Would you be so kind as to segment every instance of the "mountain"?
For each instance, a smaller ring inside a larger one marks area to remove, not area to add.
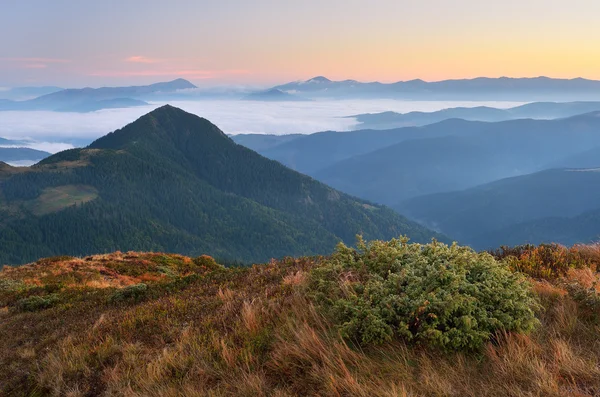
[[[12,147],[8,148],[4,147],[0,147],[0,161],[8,163],[20,162],[27,161],[32,162],[36,162],[41,160],[51,155],[50,153],[33,149],[21,147]]]
[[[64,89],[59,87],[53,86],[44,86],[42,87],[15,87],[3,89],[0,89],[0,104],[3,100],[22,101],[32,99],[44,95],[53,93]]]
[[[0,145],[15,145],[19,144],[19,142],[12,140],[11,140],[4,138],[0,138]]]
[[[242,98],[243,100],[258,101],[309,101],[309,99],[305,98],[285,92],[275,88],[264,91],[251,93]]]
[[[274,135],[269,134],[236,134],[229,137],[235,142],[252,150],[259,152],[269,149],[284,143],[292,141],[306,135],[300,134]]]
[[[472,244],[478,248],[487,248],[513,244],[551,242],[570,244],[578,242],[590,242],[591,234],[584,240],[564,239],[565,231],[559,228],[548,228],[541,234],[529,227],[515,234],[522,237],[516,239],[514,234],[521,224],[533,221],[549,223],[545,218],[572,218],[594,210],[600,210],[600,169],[554,169],[526,175],[504,179],[465,190],[417,197],[400,204],[395,208],[425,225],[449,234],[465,243]],[[600,236],[600,223],[594,229],[596,234]]]
[[[381,130],[413,126],[422,126],[435,123],[454,118],[477,121],[503,121],[508,119],[505,110],[482,106],[471,108],[461,107],[445,109],[433,112],[421,112],[417,111],[406,113],[389,112],[360,114],[348,117],[356,119],[359,124],[354,128],[359,129],[374,129]]]
[[[363,154],[404,141],[417,138],[443,136],[455,133],[460,133],[464,134],[478,131],[486,125],[482,123],[466,122],[461,120],[449,120],[445,122],[421,128],[412,127],[387,130],[365,130],[340,132],[334,131],[326,131],[302,136],[290,142],[283,142],[277,145],[263,149],[256,149],[264,156],[280,162],[298,171],[313,176],[320,170],[357,155]]]
[[[600,81],[579,78],[571,79],[557,79],[545,77],[525,78],[488,78],[482,77],[471,79],[448,80],[433,82],[428,82],[421,80],[400,81],[395,83],[366,82],[359,82],[354,80],[334,81],[320,76],[309,80],[292,82],[274,87],[276,89],[310,98],[389,98],[418,100],[422,99],[435,100],[506,100],[529,101],[549,100],[562,101],[585,100],[596,100],[600,94]]]
[[[353,116],[359,123],[355,129],[389,129],[410,126],[421,126],[434,123],[453,118],[458,118],[466,120],[494,122],[524,118],[545,119],[564,118],[600,110],[600,102],[568,102],[564,103],[548,102],[537,102],[506,109],[501,109],[483,106],[469,108],[465,107],[450,108],[432,112],[412,112],[406,113],[386,112],[371,114],[361,114]]]
[[[447,135],[428,138],[407,140],[384,148],[348,158],[309,174],[326,184],[350,194],[380,203],[394,205],[404,200],[421,195],[465,189],[504,178],[541,171],[559,156],[563,157],[579,153],[589,148],[600,145],[600,112],[565,119],[551,120],[517,120],[494,123],[473,122],[453,120],[418,128],[425,137],[434,135],[439,130],[446,130]],[[443,128],[455,123],[457,128]]]
[[[164,95],[177,92],[179,90],[193,89],[197,87],[185,79],[177,79],[172,81],[152,84],[146,86],[112,87],[72,89],[67,89],[41,96],[31,100],[0,104],[0,110],[39,110],[62,111],[88,111],[119,106],[137,106],[145,104],[141,99],[150,99],[157,95]]]
[[[407,234],[417,241],[426,241],[436,234],[400,216],[390,209],[353,198],[283,166],[235,143],[209,121],[170,106],[163,106],[124,127],[97,140],[85,149],[74,149],[58,153],[25,170],[4,166],[0,172],[0,209],[3,221],[0,225],[0,263],[23,263],[40,256],[89,253],[119,250],[148,250],[184,253],[203,253],[246,261],[261,261],[286,255],[329,253],[338,241],[353,242],[357,232],[374,239]]]
[[[558,242],[566,245],[586,243],[597,244],[600,239],[600,209],[595,209],[573,217],[565,217],[557,216],[542,218],[511,225],[483,234],[472,237],[473,245],[478,247],[493,248],[493,242],[502,241],[505,245],[523,244],[527,243],[532,244],[551,243]]]
[[[62,108],[56,109],[56,111],[67,112],[77,112],[81,113],[92,112],[104,109],[125,108],[150,105],[147,102],[135,99],[127,98],[116,98],[114,99],[110,99],[95,101],[88,101],[75,105],[70,105]]]
[[[578,153],[572,154],[549,163],[546,168],[600,168],[600,146],[598,146]]]

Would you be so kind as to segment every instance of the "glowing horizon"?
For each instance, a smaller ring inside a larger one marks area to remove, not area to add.
[[[595,18],[600,14],[600,2],[593,0],[529,0],[496,2],[469,0],[444,1],[382,0],[369,3],[359,0],[341,0],[292,2],[227,0],[218,2],[182,0],[175,2],[147,0],[88,2],[32,0],[1,5],[0,40],[3,50],[0,56],[0,86],[47,85],[76,86],[133,85],[184,78],[198,85],[220,85],[227,84],[266,85],[306,79],[320,75],[336,80],[396,82],[417,79],[429,81],[483,77],[539,77],[600,79],[600,33]]]

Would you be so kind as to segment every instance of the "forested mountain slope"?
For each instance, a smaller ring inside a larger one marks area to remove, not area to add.
[[[285,167],[235,143],[209,121],[166,105],[128,125],[92,143],[89,147],[61,152],[28,169],[19,169],[3,165],[0,172],[0,263],[21,263],[43,256],[126,250],[157,250],[191,254],[207,253],[221,257],[246,261],[257,261],[287,255],[329,253],[338,241],[352,241],[358,232],[373,238],[406,234],[418,241],[428,240],[435,234],[388,209],[356,199]]]

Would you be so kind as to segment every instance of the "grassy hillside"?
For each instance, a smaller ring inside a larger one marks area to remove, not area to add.
[[[0,282],[0,395],[135,396],[472,396],[594,396],[600,393],[599,297],[597,268],[600,252],[597,246],[579,246],[569,249],[559,246],[523,247],[499,250],[492,256],[438,244],[422,246],[393,242],[364,244],[358,252],[341,246],[333,257],[290,258],[248,268],[223,268],[207,256],[195,258],[164,254],[118,253],[80,258],[61,257],[45,259],[26,266],[2,269]],[[406,302],[402,306],[377,298],[380,288],[391,288],[396,292],[385,295]],[[370,324],[364,329],[353,324]]]
[[[351,242],[359,232],[371,238],[388,238],[405,233],[417,241],[426,241],[436,234],[382,206],[371,204],[344,194],[235,143],[209,121],[167,105],[94,142],[88,148],[68,150],[54,155],[27,169],[12,168],[5,165],[0,170],[0,264],[22,264],[43,256],[78,255],[119,250],[166,251],[192,255],[207,253],[218,257],[244,261],[263,261],[286,255],[328,254],[339,241]]]

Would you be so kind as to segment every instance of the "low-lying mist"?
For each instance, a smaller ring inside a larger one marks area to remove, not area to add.
[[[398,100],[353,100],[294,102],[270,102],[225,100],[211,101],[175,101],[170,104],[210,120],[228,134],[253,133],[276,134],[278,135],[296,133],[306,134],[328,130],[344,131],[353,129],[357,125],[357,121],[349,116],[364,113],[374,113],[386,111],[406,112],[413,111],[434,111],[452,107],[462,106],[466,107],[485,106],[505,108],[521,104],[513,102],[402,101]],[[61,150],[84,145],[103,135],[122,127],[163,104],[154,103],[148,106],[104,110],[86,113],[75,113],[40,111],[8,111],[0,112],[0,137],[4,138],[31,141],[25,146],[54,153]]]

